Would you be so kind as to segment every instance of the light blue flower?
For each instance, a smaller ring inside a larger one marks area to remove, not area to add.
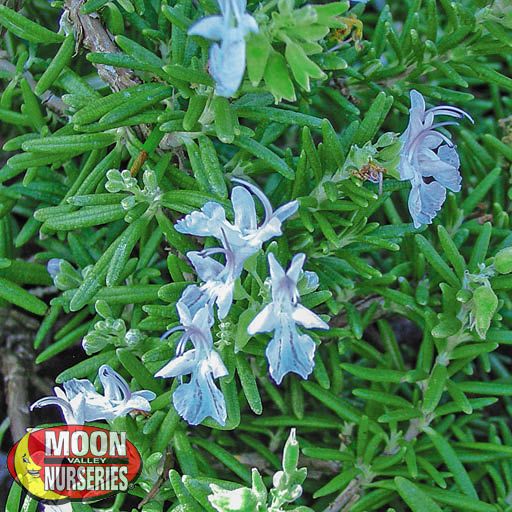
[[[104,411],[101,419],[112,420],[120,416],[124,416],[133,411],[151,412],[151,407],[149,402],[155,399],[156,396],[154,392],[147,390],[143,390],[132,392],[124,378],[108,365],[102,365],[99,370],[98,374],[104,390],[104,398],[107,400],[108,404]]]
[[[181,417],[191,425],[199,425],[206,417],[211,417],[221,425],[225,425],[227,415],[225,400],[222,393],[216,386],[214,380],[227,375],[227,370],[219,354],[214,350],[211,329],[213,322],[209,307],[205,306],[200,309],[192,316],[186,305],[179,301],[177,307],[181,325],[170,331],[183,330],[183,334],[177,345],[176,352],[177,357],[164,366],[155,376],[167,378],[180,377],[181,382],[173,395],[173,403],[176,410]],[[190,374],[190,381],[184,384],[182,377]],[[192,342],[193,348],[185,351],[188,341]]]
[[[457,122],[447,121],[434,124],[435,116],[441,115],[461,119],[466,117],[472,122],[472,118],[465,112],[459,108],[447,105],[443,105],[426,110],[424,98],[419,92],[412,90],[410,94],[411,101],[410,116],[408,127],[400,138],[402,146],[398,168],[401,180],[409,180],[412,186],[408,202],[409,210],[416,229],[424,224],[430,224],[441,208],[446,198],[446,189],[456,192],[460,191],[461,186],[460,163],[456,149],[449,137],[436,130],[442,126],[457,125]]]
[[[112,420],[120,416],[124,416],[133,411],[139,410],[148,413],[151,409],[149,402],[157,396],[152,392],[146,390],[131,392],[128,385],[124,379],[108,365],[102,365],[99,370],[99,377],[104,389],[104,395],[97,392],[94,386],[88,379],[72,379],[63,383],[63,389],[56,387],[54,389],[55,396],[42,398],[34,403],[30,409],[43,407],[49,405],[56,405],[61,408],[66,424],[80,424],[100,420]]]
[[[189,308],[193,314],[207,303],[217,305],[219,319],[225,318],[231,307],[235,283],[242,273],[245,260],[262,249],[263,243],[282,234],[282,223],[298,210],[298,202],[294,201],[287,203],[274,211],[268,199],[258,187],[236,178],[234,181],[244,185],[233,187],[231,198],[234,214],[234,222],[227,221],[225,209],[216,202],[207,202],[200,211],[195,211],[176,223],[175,228],[182,233],[202,237],[211,236],[220,241],[222,247],[206,249],[200,252],[191,251],[187,255],[203,284],[199,286],[192,285],[186,289],[181,299]],[[265,217],[261,225],[258,224],[253,193],[263,205]],[[226,262],[222,264],[212,258],[213,254],[223,254]]]
[[[327,329],[330,327],[320,317],[299,303],[300,297],[297,286],[305,259],[304,253],[295,255],[287,272],[285,272],[271,252],[268,256],[272,293],[272,302],[266,306],[253,320],[248,327],[248,333],[252,335],[265,332],[274,332],[274,336],[268,345],[266,351],[270,375],[276,383],[280,384],[284,376],[291,372],[299,374],[302,378],[307,379],[314,367],[314,356],[316,345],[309,335],[300,333],[297,328],[297,324],[307,328]]]
[[[63,385],[64,390],[58,387],[54,388],[55,397],[43,397],[37,401],[31,406],[31,410],[49,405],[56,405],[61,408],[66,424],[83,424],[87,421],[90,421],[89,416],[85,411],[90,412],[90,407],[85,404],[104,404],[103,398],[95,389],[90,381],[73,379],[72,381],[66,381]]]
[[[246,12],[246,0],[218,0],[221,15],[206,17],[196,23],[189,29],[188,34],[200,36],[217,42],[211,46],[209,66],[210,72],[216,83],[216,94],[220,96],[229,97],[233,96],[238,89],[244,76],[246,61],[246,47],[245,38],[250,32],[258,33],[258,26],[254,18]]]

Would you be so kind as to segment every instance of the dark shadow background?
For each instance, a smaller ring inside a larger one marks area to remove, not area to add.
[[[62,416],[58,407],[46,407],[30,412],[30,405],[41,397],[53,394],[52,388],[55,384],[55,377],[64,370],[74,365],[86,357],[80,345],[68,349],[46,363],[36,366],[34,362],[36,352],[32,346],[34,335],[31,322],[27,322],[23,325],[13,325],[11,316],[13,309],[0,308],[0,425],[6,426],[4,422],[9,416],[9,410],[14,419],[9,418],[10,425],[5,432],[0,447],[0,510],[4,512],[9,489],[13,481],[7,469],[7,454],[13,445],[19,438],[20,426],[35,427],[45,424],[62,422]],[[8,409],[8,403],[16,404],[15,408]],[[46,341],[37,353],[47,345]],[[8,319],[4,318],[7,312]]]

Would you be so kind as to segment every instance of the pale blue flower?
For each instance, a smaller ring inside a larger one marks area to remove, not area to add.
[[[104,411],[101,419],[112,420],[120,416],[124,416],[133,411],[151,412],[150,401],[154,400],[156,396],[154,392],[147,390],[143,390],[132,392],[124,378],[108,365],[102,365],[99,370],[98,374],[104,390],[104,398],[107,400],[108,404]]]
[[[424,224],[430,224],[441,208],[446,198],[446,188],[457,193],[461,188],[460,161],[455,147],[449,138],[436,129],[443,126],[459,124],[452,121],[434,123],[435,116],[440,115],[454,117],[460,119],[466,117],[472,122],[472,118],[465,112],[459,108],[447,105],[443,105],[426,110],[424,98],[419,92],[412,90],[410,94],[411,101],[410,116],[408,127],[400,138],[402,146],[398,168],[401,180],[409,180],[412,186],[408,202],[409,210],[416,229]]]
[[[234,95],[238,89],[244,76],[246,61],[246,48],[245,37],[250,33],[258,33],[258,26],[254,18],[246,12],[246,0],[218,0],[221,15],[206,17],[196,23],[189,29],[188,34],[200,36],[217,42],[211,46],[210,53],[209,70],[216,83],[216,92],[219,96],[230,97]]]
[[[149,402],[157,396],[152,392],[146,390],[131,392],[128,385],[124,379],[108,365],[102,365],[99,370],[99,377],[104,389],[104,395],[97,392],[93,384],[88,379],[72,379],[63,383],[63,389],[56,387],[54,389],[55,396],[42,398],[34,403],[31,409],[52,405],[56,405],[61,408],[66,424],[80,424],[100,420],[112,420],[120,416],[124,416],[133,411],[139,410],[148,413],[151,409]]]
[[[64,390],[58,387],[54,388],[55,396],[41,398],[31,406],[31,410],[49,405],[56,405],[61,408],[66,424],[83,424],[87,421],[91,421],[89,417],[91,414],[91,406],[86,404],[104,405],[104,399],[95,389],[93,385],[90,381],[73,379],[64,383],[63,386]]]
[[[155,376],[167,378],[180,377],[181,383],[173,393],[173,403],[176,410],[181,417],[191,425],[199,425],[206,417],[211,417],[221,425],[225,425],[227,415],[225,399],[222,393],[216,386],[213,380],[228,375],[227,370],[219,354],[214,350],[211,329],[213,322],[209,307],[205,306],[200,309],[192,316],[186,305],[179,301],[177,307],[181,325],[171,330],[168,334],[177,330],[183,330],[183,334],[177,345],[176,352],[177,357],[164,366]],[[190,381],[184,384],[182,377],[190,374]],[[192,342],[193,348],[185,351],[188,341]]]
[[[284,376],[291,372],[299,374],[302,378],[307,379],[314,367],[314,356],[316,345],[309,335],[300,333],[297,328],[297,324],[307,328],[327,329],[330,327],[320,317],[299,303],[300,297],[297,286],[305,259],[304,253],[295,255],[287,272],[285,272],[271,252],[268,256],[272,293],[272,300],[253,320],[248,327],[248,333],[252,335],[265,332],[274,332],[274,336],[268,345],[266,351],[270,375],[276,383],[280,384]]]
[[[206,304],[217,304],[219,320],[225,318],[231,307],[235,283],[243,271],[244,262],[251,256],[261,250],[263,243],[274,237],[282,234],[282,223],[298,210],[298,202],[294,201],[287,203],[274,211],[268,199],[258,187],[236,178],[234,181],[244,185],[233,187],[231,198],[234,214],[234,222],[227,221],[225,209],[216,202],[207,202],[200,211],[195,211],[176,223],[175,228],[182,233],[201,237],[212,236],[219,240],[222,247],[207,249],[200,252],[192,251],[187,254],[199,277],[204,284],[199,286],[192,285],[186,289],[181,299],[193,313]],[[255,204],[252,193],[258,198],[264,207],[265,217],[262,224],[258,226]],[[210,257],[215,254],[223,254],[226,262],[222,264]]]

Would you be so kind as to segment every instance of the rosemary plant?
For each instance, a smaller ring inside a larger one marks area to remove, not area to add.
[[[127,493],[90,503],[39,504],[14,483],[6,500],[6,511],[145,512],[438,512],[512,512],[512,296],[512,234],[510,227],[512,136],[512,8],[509,0],[375,0],[364,1],[240,0],[3,0],[0,6],[0,142],[0,338],[4,378],[16,370],[25,376],[4,387],[8,411],[0,429],[3,452],[24,429],[51,422],[86,423],[125,432],[142,456],[142,473]],[[57,385],[54,396],[47,396],[45,381]],[[20,339],[31,341],[20,352]]]

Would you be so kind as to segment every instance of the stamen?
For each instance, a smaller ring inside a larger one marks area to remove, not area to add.
[[[239,4],[238,4],[237,0],[227,0],[227,2],[230,6],[233,13],[236,19],[237,23],[237,25],[239,25],[242,18],[242,13],[239,8]]]
[[[160,340],[162,340],[162,341],[166,339],[172,334],[180,330],[184,330],[186,329],[182,326],[180,325],[170,329],[165,332],[160,336]]]
[[[440,138],[450,147],[454,146],[453,142],[446,136],[440,132],[434,130],[439,127],[448,125],[457,124],[452,122],[445,122],[443,123],[438,123],[428,128],[425,128],[419,132],[415,139],[411,142],[410,152],[415,152],[419,144],[429,135],[436,136]]]
[[[223,248],[208,248],[203,250],[199,252],[198,251],[198,255],[202,257],[206,257],[212,255],[221,253],[225,254],[226,252],[227,251]]]
[[[36,408],[40,408],[49,405],[56,405],[60,407],[67,410],[71,416],[75,416],[73,410],[71,406],[67,401],[62,398],[58,397],[44,397],[35,402],[30,408],[32,410]]]
[[[120,389],[123,396],[123,400],[127,400],[131,397],[131,393],[130,389],[125,381],[116,373],[110,373],[110,371],[106,374],[108,375],[114,379],[118,388]]]
[[[435,130],[440,127],[447,126],[458,126],[459,124],[458,122],[452,121],[446,121],[444,122],[436,123],[430,126],[429,130]]]
[[[465,117],[472,123],[474,124],[474,120],[470,115],[460,108],[448,105],[443,105],[435,107],[428,109],[425,113],[425,115],[431,113],[435,115],[447,115],[457,117],[461,119]]]
[[[180,339],[176,347],[175,355],[178,357],[184,354],[186,344],[190,336],[189,334],[185,332]]]
[[[264,225],[269,222],[273,214],[273,209],[271,204],[266,196],[259,188],[252,184],[238,178],[232,178],[232,181],[236,182],[247,188],[249,190],[259,199],[263,207],[264,207],[265,215]]]
[[[218,3],[220,8],[221,14],[225,17],[227,17],[229,15],[230,11],[230,0],[218,0]]]
[[[222,236],[225,249],[222,249],[225,255],[226,261],[226,267],[228,268],[232,268],[234,264],[235,259],[234,254],[227,238],[226,232],[225,231],[223,227],[220,228],[220,229]]]

